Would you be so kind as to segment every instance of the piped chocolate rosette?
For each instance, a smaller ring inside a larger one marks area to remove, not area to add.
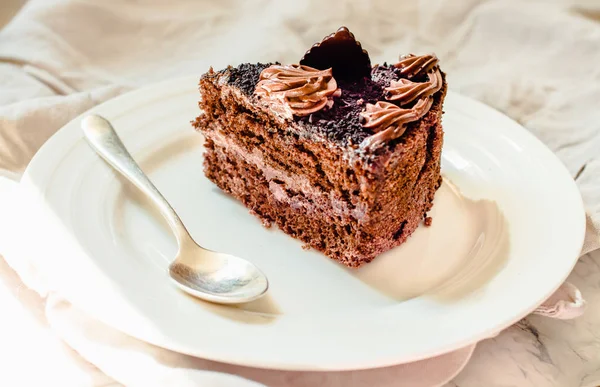
[[[390,82],[390,86],[385,88],[385,99],[392,102],[379,101],[374,104],[367,104],[364,111],[359,114],[363,126],[374,131],[374,135],[365,139],[364,146],[373,147],[400,137],[405,132],[407,124],[421,119],[429,110],[433,102],[432,96],[441,89],[443,82],[438,65],[438,60],[436,56],[431,54],[419,56],[410,54],[401,58],[394,66],[399,69],[401,76],[406,77]],[[415,81],[418,79],[427,79],[421,82]],[[411,103],[413,107],[405,107]]]
[[[391,140],[400,137],[405,132],[407,123],[418,120],[428,112],[432,104],[431,98],[422,98],[411,108],[405,109],[388,102],[379,101],[375,104],[367,104],[364,112],[361,113],[361,117],[363,126],[377,132],[372,136],[368,138],[364,141],[368,141],[367,145],[371,146]]]
[[[292,64],[294,65],[273,65],[262,71],[254,93],[259,97],[284,106],[295,116],[305,116],[320,110],[326,107],[330,108],[333,104],[333,97],[338,97],[341,93],[333,76],[331,68],[324,70],[318,70],[308,66]]]

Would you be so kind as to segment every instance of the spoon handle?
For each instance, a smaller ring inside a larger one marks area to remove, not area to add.
[[[82,121],[82,129],[85,137],[90,146],[109,164],[138,188],[153,201],[167,221],[175,234],[180,247],[185,243],[193,240],[181,220],[172,207],[149,179],[132,157],[113,128],[109,121],[97,115],[92,115],[85,117]]]

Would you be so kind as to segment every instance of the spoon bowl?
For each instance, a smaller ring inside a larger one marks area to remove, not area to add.
[[[214,252],[196,246],[188,248],[184,251],[180,251],[176,259],[169,265],[169,273],[174,284],[184,291],[194,296],[211,302],[227,304],[232,303],[249,302],[262,296],[268,290],[268,282],[265,276],[257,267],[245,260],[232,255]]]
[[[191,295],[214,303],[235,304],[252,301],[264,295],[268,289],[268,281],[265,275],[253,264],[242,258],[206,249],[196,243],[172,207],[144,173],[129,153],[108,120],[96,115],[89,115],[82,120],[82,130],[89,145],[110,165],[150,198],[164,216],[176,237],[179,247],[176,259],[169,265],[169,274],[174,283],[181,289]]]

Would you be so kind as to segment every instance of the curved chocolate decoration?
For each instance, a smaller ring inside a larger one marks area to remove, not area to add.
[[[399,137],[406,131],[406,124],[417,120],[424,116],[429,110],[433,102],[433,98],[422,98],[412,108],[408,109],[401,108],[392,103],[379,101],[375,104],[367,104],[365,111],[360,113],[360,118],[363,122],[363,127],[370,128],[377,133],[365,139],[363,143],[366,147],[372,147]]]
[[[440,70],[436,68],[433,72],[428,74],[428,81],[420,83],[411,81],[411,80],[402,78],[397,81],[391,81],[390,86],[385,88],[386,94],[385,99],[388,100],[397,102],[400,106],[407,104],[419,98],[425,98],[432,95],[441,89],[443,83]]]
[[[439,61],[437,57],[433,54],[429,54],[418,56],[413,55],[415,54],[409,54],[400,58],[399,62],[394,65],[395,67],[400,69],[400,73],[404,76],[410,79],[411,78],[428,73],[437,65]]]
[[[320,110],[326,106],[332,107],[333,103],[332,97],[341,95],[331,69],[323,70],[318,70],[308,66],[295,65],[273,65],[263,70],[260,75],[260,80],[257,85],[254,94],[267,100],[271,103],[286,105],[294,116],[305,116]]]
[[[370,77],[371,71],[371,64],[369,56],[367,52],[355,38],[353,34],[345,27],[340,27],[336,32],[327,36],[319,43],[314,44],[305,54],[299,63],[305,65],[318,69],[332,69],[334,77],[339,80],[349,81],[356,80],[366,77]]]

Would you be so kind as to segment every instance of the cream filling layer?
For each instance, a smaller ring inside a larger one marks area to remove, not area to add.
[[[249,152],[240,146],[232,139],[224,135],[219,129],[208,132],[207,137],[213,141],[216,145],[238,156],[248,163],[254,165],[258,168],[269,183],[269,189],[276,200],[287,204],[296,209],[302,208],[308,212],[317,211],[332,211],[334,215],[354,218],[360,221],[365,221],[367,217],[365,204],[359,203],[354,209],[345,201],[336,196],[334,191],[326,192],[313,185],[307,177],[296,174],[292,174],[267,164],[261,151],[257,149]],[[288,190],[300,193],[305,196],[297,195],[289,195]],[[276,180],[283,182],[283,184],[276,182]]]

